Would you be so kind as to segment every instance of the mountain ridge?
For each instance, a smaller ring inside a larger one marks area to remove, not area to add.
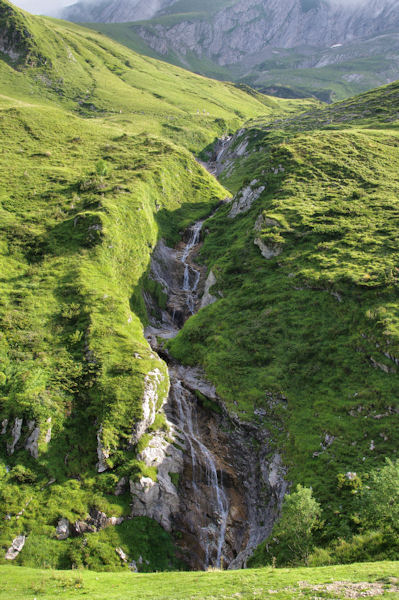
[[[399,6],[396,0],[369,0],[365,3],[315,2],[305,4],[298,0],[290,0],[282,4],[274,0],[242,0],[234,2],[225,2],[197,7],[193,2],[183,1],[173,4],[149,21],[120,25],[99,25],[100,30],[130,46],[191,70],[222,79],[234,79],[261,89],[275,85],[288,86],[311,95],[319,90],[328,89],[331,97],[342,98],[394,80],[398,72],[397,54],[399,46],[398,32],[399,20]],[[313,26],[317,20],[318,28]]]

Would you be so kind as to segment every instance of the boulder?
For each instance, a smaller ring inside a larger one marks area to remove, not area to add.
[[[58,522],[56,529],[56,536],[58,540],[63,540],[67,539],[70,535],[70,524],[67,518],[61,518]]]
[[[13,540],[11,547],[7,550],[5,557],[6,560],[15,560],[24,547],[26,539],[26,536],[22,535],[17,537]]]

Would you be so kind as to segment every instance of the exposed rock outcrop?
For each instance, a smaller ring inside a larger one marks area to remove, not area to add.
[[[282,253],[282,249],[281,245],[275,244],[267,244],[259,237],[255,237],[254,244],[260,249],[262,256],[268,260],[278,256]]]
[[[13,454],[15,450],[15,448],[21,436],[21,432],[22,428],[23,420],[22,418],[15,418],[14,424],[12,428],[11,434],[12,438],[10,442],[7,445],[7,450],[9,455]]]
[[[207,278],[205,282],[204,291],[201,301],[200,307],[201,309],[212,304],[217,301],[217,297],[213,296],[210,292],[210,290],[217,282],[216,278],[212,270],[209,273]]]
[[[70,524],[67,518],[61,518],[58,522],[56,529],[56,536],[58,540],[63,540],[67,539],[70,535]]]
[[[261,195],[266,188],[262,185],[258,187],[256,187],[259,182],[256,179],[247,186],[241,189],[238,193],[234,199],[233,204],[231,210],[229,214],[229,218],[234,218],[238,215],[248,212],[251,208],[253,204]]]
[[[172,424],[169,421],[169,432],[157,432],[152,438],[147,448],[138,455],[139,460],[143,461],[148,466],[157,468],[157,480],[155,481],[148,477],[141,477],[139,481],[130,481],[130,488],[132,496],[132,516],[147,516],[156,520],[168,531],[172,531],[172,517],[178,513],[180,502],[178,492],[171,478],[171,473],[178,475],[183,470],[183,453],[181,449],[175,446],[182,443]]]
[[[26,536],[22,535],[20,535],[13,540],[12,544],[5,554],[5,559],[8,560],[15,560],[24,547],[26,539]]]
[[[34,421],[30,423],[29,429],[31,432],[28,437],[25,443],[25,449],[29,451],[32,457],[37,459],[39,454],[38,446],[40,435],[40,427],[35,425]]]
[[[174,22],[155,23],[148,27],[143,24],[138,28],[138,32],[148,45],[159,53],[164,55],[172,51],[183,59],[190,52],[210,59],[224,66],[234,64],[245,60],[250,62],[253,55],[258,63],[268,57],[267,48],[321,47],[326,48],[365,37],[389,32],[399,25],[399,6],[397,0],[367,0],[363,2],[346,2],[338,0],[323,1],[317,0],[311,3],[305,3],[301,0],[238,0],[233,3],[228,2],[213,14],[194,19],[182,16]]]
[[[142,404],[143,418],[135,425],[131,439],[131,444],[133,445],[137,444],[141,437],[154,422],[160,399],[159,400],[158,390],[159,386],[165,378],[159,369],[156,369],[146,375],[144,383],[144,392],[142,400]]]
[[[107,461],[109,458],[110,454],[109,450],[104,447],[102,441],[102,425],[97,433],[97,457],[98,455],[97,471],[100,473],[105,472],[109,467]]]

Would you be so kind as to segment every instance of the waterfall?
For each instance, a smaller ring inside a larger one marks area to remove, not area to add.
[[[193,315],[195,312],[195,306],[197,298],[197,289],[200,281],[201,271],[190,264],[188,262],[189,257],[192,250],[198,243],[203,225],[203,221],[198,221],[191,229],[190,237],[182,255],[181,261],[184,267],[183,291],[186,292],[186,305],[190,314]]]
[[[222,484],[222,477],[218,473],[213,455],[201,440],[196,419],[196,413],[192,395],[183,386],[181,380],[174,380],[172,384],[172,391],[182,429],[190,450],[192,466],[192,485],[194,492],[199,488],[201,481],[204,481],[209,490],[209,512],[214,512],[213,516],[218,525],[218,530],[216,534],[216,566],[220,567],[229,511],[229,503]],[[203,528],[202,538],[205,548],[205,568],[209,567],[209,548],[212,542],[212,537],[207,528]]]
[[[171,387],[169,398],[171,402],[170,417],[185,438],[187,475],[185,480],[190,493],[184,492],[185,509],[190,515],[186,527],[192,533],[193,514],[195,514],[194,536],[201,551],[198,555],[199,564],[205,569],[210,566],[221,567],[227,528],[230,509],[230,501],[223,485],[222,473],[211,450],[213,441],[208,439],[208,429],[202,423],[204,412],[198,404],[197,399],[191,388],[185,387],[184,380],[171,364],[169,368]],[[152,260],[152,274],[167,292],[169,300],[167,318],[163,317],[161,322],[156,322],[148,328],[148,338],[153,348],[159,350],[155,336],[166,339],[172,334],[176,335],[183,319],[195,314],[198,303],[198,289],[200,284],[202,271],[191,259],[199,242],[204,221],[198,221],[188,231],[187,242],[182,252],[176,252],[162,245],[159,260]]]

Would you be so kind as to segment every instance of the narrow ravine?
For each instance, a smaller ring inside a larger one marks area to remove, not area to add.
[[[176,336],[186,321],[201,308],[206,287],[207,269],[196,262],[205,220],[201,219],[185,231],[177,248],[169,248],[161,238],[152,255],[150,277],[160,285],[166,297],[166,305],[162,310],[148,292],[144,294],[149,320],[145,335],[152,348],[168,364],[170,391],[163,409],[169,429],[167,433],[158,432],[148,449],[142,452],[138,459],[158,468],[158,481],[154,483],[145,478],[133,486],[132,516],[145,515],[156,520],[175,534],[181,556],[192,569],[225,568],[242,568],[256,546],[268,536],[278,513],[287,485],[284,479],[285,470],[280,457],[270,448],[268,431],[261,425],[237,420],[225,410],[213,387],[199,368],[185,367],[177,363],[165,348],[165,341]],[[227,143],[223,141],[221,151],[227,149]]]
[[[220,567],[223,561],[223,553],[229,510],[229,499],[223,485],[223,475],[210,448],[203,441],[198,422],[198,404],[195,395],[188,389],[175,368],[170,365],[169,372],[171,387],[170,394],[174,407],[170,418],[184,435],[191,462],[191,482],[186,479],[187,495],[193,497],[195,506],[188,507],[192,514],[196,513],[197,530],[203,554],[201,561],[202,567],[206,569],[211,566]],[[170,338],[177,333],[187,318],[195,314],[198,308],[199,300],[198,293],[203,269],[195,264],[192,256],[198,248],[204,220],[195,223],[186,233],[187,242],[182,251],[174,253],[174,262],[181,262],[181,270],[176,265],[170,269],[168,276],[175,270],[175,282],[172,290],[166,280],[165,273],[161,274],[161,268],[152,268],[160,284],[167,285],[170,302],[167,315],[161,315],[161,324],[147,329],[147,336],[154,350],[160,351],[156,338]]]

